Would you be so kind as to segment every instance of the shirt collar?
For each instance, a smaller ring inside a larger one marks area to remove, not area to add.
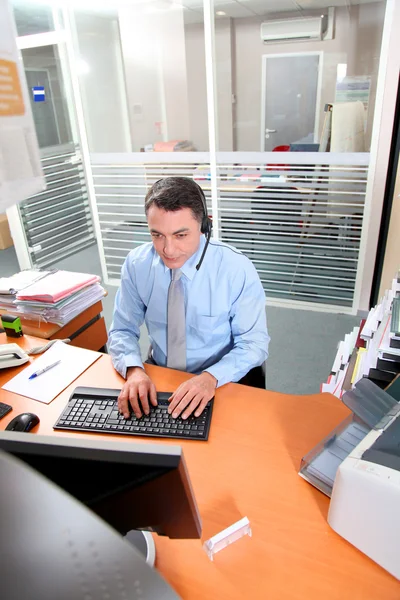
[[[205,243],[205,236],[201,234],[199,248],[184,264],[181,268],[182,273],[191,281],[196,272],[196,265],[198,264],[201,255],[204,249]],[[160,262],[164,267],[165,272],[171,269],[165,265],[160,257],[159,258]]]

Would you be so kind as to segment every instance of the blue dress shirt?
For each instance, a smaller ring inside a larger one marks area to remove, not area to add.
[[[207,371],[217,379],[219,387],[231,381],[238,381],[254,367],[262,364],[268,356],[269,336],[267,330],[265,306],[265,294],[257,272],[251,261],[237,249],[215,240],[211,241],[200,269],[195,271],[206,240],[202,235],[199,249],[181,268],[184,287],[186,315],[186,337],[187,371],[196,374]],[[128,367],[142,366],[139,343],[140,327],[145,320],[151,343],[155,364],[166,367],[167,343],[167,300],[172,271],[166,267],[150,242],[131,251],[124,262],[121,275],[121,285],[116,296],[113,321],[109,334],[109,349],[115,369],[125,378]]]

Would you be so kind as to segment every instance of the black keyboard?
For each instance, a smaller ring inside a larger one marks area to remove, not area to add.
[[[155,437],[187,439],[207,441],[209,433],[213,403],[213,399],[208,403],[200,417],[190,416],[186,421],[179,417],[175,419],[167,412],[169,404],[168,399],[172,394],[168,392],[157,392],[158,407],[151,406],[149,416],[144,415],[138,419],[132,412],[129,418],[125,419],[118,411],[117,400],[120,390],[84,387],[77,387],[72,394],[66,407],[54,425],[54,429],[61,430],[88,431],[105,433]]]
[[[0,402],[0,419],[2,418],[12,410],[12,406],[9,405],[4,403]]]

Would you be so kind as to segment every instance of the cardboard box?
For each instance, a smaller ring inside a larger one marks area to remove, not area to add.
[[[8,223],[7,216],[4,214],[0,214],[0,250],[3,250],[13,245],[13,241],[11,235]]]

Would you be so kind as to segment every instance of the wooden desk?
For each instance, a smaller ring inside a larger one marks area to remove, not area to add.
[[[104,319],[101,315],[103,309],[102,302],[98,301],[62,327],[55,323],[29,319],[20,314],[18,315],[21,319],[22,329],[25,334],[38,337],[44,339],[71,339],[71,345],[98,351],[104,348],[107,342],[108,336]]]
[[[249,517],[253,531],[253,538],[246,537],[217,554],[213,563],[208,559],[199,540],[172,540],[156,537],[157,568],[184,600],[315,600],[380,600],[400,599],[400,585],[398,581],[331,530],[327,522],[328,499],[297,475],[301,458],[348,414],[348,410],[334,397],[328,394],[308,396],[291,396],[230,384],[217,391],[209,442],[165,441],[182,446],[203,522],[203,541],[244,516]],[[0,399],[14,406],[14,410],[0,421],[1,429],[18,413],[28,410],[37,414],[42,420],[35,431],[47,435],[53,434],[52,425],[61,412],[72,390],[76,385],[120,387],[122,381],[112,368],[109,356],[104,355],[64,392],[48,406],[1,390]],[[189,376],[179,372],[146,365],[146,369],[159,390],[172,390]],[[0,386],[16,373],[15,369],[0,373]],[[133,440],[146,444],[145,438],[108,436],[128,443]],[[59,432],[55,435],[70,435],[92,437],[100,434]],[[26,338],[22,342],[27,346],[36,345],[38,340]]]

